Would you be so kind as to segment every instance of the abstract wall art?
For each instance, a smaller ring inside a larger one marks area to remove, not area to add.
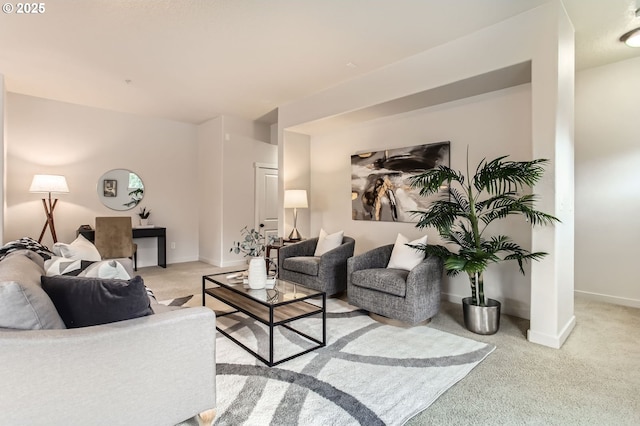
[[[442,165],[450,166],[450,142],[446,141],[403,148],[398,148],[360,153],[351,156],[352,180],[352,220],[412,222],[418,222],[409,212],[413,210],[424,210],[438,194],[428,197],[421,197],[418,190],[410,187],[408,178],[429,169]],[[443,188],[443,193],[447,192],[447,188]]]

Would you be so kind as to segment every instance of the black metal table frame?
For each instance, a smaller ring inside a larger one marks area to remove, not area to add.
[[[274,305],[254,298],[249,297],[246,293],[241,292],[230,286],[225,286],[211,279],[209,274],[202,277],[202,305],[206,306],[206,294],[237,310],[220,314],[216,313],[217,317],[221,317],[237,313],[242,313],[269,327],[269,359],[265,358],[216,325],[215,329],[268,366],[272,367],[295,358],[303,355],[326,345],[326,293],[321,291],[322,301],[321,311],[322,315],[322,340],[319,340],[288,325],[288,323],[319,314],[321,312],[315,312],[298,316],[274,324]],[[274,327],[281,326],[317,344],[316,346],[311,347],[282,359],[275,362],[273,361],[274,337]],[[260,318],[256,315],[230,302],[205,291],[206,280],[218,286],[223,287],[260,304],[269,308],[269,321],[267,322]],[[288,304],[300,302],[312,298],[319,296],[317,295],[309,295],[280,303],[275,307],[281,307]]]

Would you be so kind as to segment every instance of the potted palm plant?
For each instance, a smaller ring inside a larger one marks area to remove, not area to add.
[[[488,235],[487,228],[493,223],[514,214],[523,215],[533,225],[548,225],[558,221],[556,217],[534,209],[533,204],[536,198],[535,194],[522,194],[523,189],[532,187],[543,176],[546,159],[527,161],[509,161],[503,156],[490,161],[482,160],[476,168],[474,175],[469,178],[469,162],[467,153],[467,175],[446,166],[437,166],[409,179],[411,186],[420,189],[421,196],[436,194],[446,187],[446,195],[432,203],[428,211],[412,211],[419,219],[416,228],[435,227],[443,241],[457,247],[453,250],[443,245],[423,245],[414,247],[429,253],[442,257],[448,275],[455,275],[463,271],[470,278],[471,296],[463,299],[464,326],[471,331],[480,334],[494,334],[499,329],[500,303],[485,296],[483,274],[491,263],[512,260],[518,261],[520,272],[524,274],[523,263],[530,260],[539,260],[548,254],[543,252],[531,252],[523,248],[506,235]]]

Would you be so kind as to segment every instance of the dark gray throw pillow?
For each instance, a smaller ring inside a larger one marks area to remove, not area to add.
[[[143,280],[139,275],[129,280],[92,278],[69,276],[41,276],[42,287],[51,299],[61,317],[68,328],[75,328],[103,324],[135,318],[153,314]]]

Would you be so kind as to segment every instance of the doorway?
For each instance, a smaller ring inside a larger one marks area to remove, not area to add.
[[[255,168],[255,176],[256,180],[255,185],[256,190],[255,209],[255,229],[260,230],[265,236],[267,244],[270,240],[270,237],[277,238],[278,234],[278,171],[277,166],[273,165],[256,163]],[[260,228],[261,224],[264,227]]]

